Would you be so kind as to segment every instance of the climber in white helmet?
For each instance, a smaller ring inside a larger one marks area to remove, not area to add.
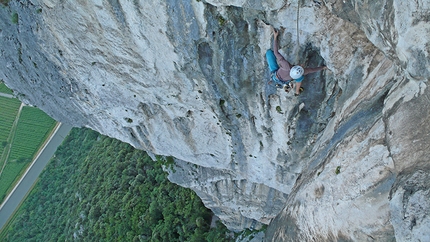
[[[304,78],[304,75],[317,72],[327,68],[324,66],[313,68],[304,68],[299,65],[294,66],[289,63],[278,51],[278,43],[277,39],[278,35],[278,31],[272,27],[274,37],[273,46],[273,51],[269,49],[266,53],[266,56],[270,70],[272,74],[272,80],[277,84],[282,84],[287,87],[286,91],[288,91],[288,87],[291,87],[290,81],[294,79],[296,84],[295,91],[295,96],[299,95],[301,91],[301,83]]]

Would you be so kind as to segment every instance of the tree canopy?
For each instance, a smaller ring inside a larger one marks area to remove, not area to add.
[[[73,129],[57,151],[55,156],[50,162],[13,220],[0,237],[4,241],[69,241],[73,240],[90,241],[229,241],[234,239],[227,236],[229,232],[220,222],[216,228],[210,228],[211,219],[213,215],[210,210],[204,207],[200,199],[192,190],[183,188],[167,181],[167,173],[161,168],[165,162],[161,157],[156,163],[143,151],[135,149],[129,145],[87,129]]]

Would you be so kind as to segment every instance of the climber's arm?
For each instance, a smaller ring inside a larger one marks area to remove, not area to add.
[[[284,57],[278,52],[279,48],[278,39],[279,32],[274,28],[272,26],[273,36],[274,34],[273,46],[273,50],[275,55],[277,59],[284,59]]]
[[[291,68],[292,66],[279,52],[279,46],[277,37],[278,37],[279,32],[275,29],[272,27],[273,32],[274,36],[273,47],[273,51],[279,65],[280,66],[287,69]]]

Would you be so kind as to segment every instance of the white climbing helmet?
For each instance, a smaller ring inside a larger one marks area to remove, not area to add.
[[[295,66],[291,68],[290,73],[291,78],[295,79],[299,79],[303,75],[304,71],[303,67],[299,66]]]

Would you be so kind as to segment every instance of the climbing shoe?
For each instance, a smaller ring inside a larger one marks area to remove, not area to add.
[[[299,88],[299,93],[296,93],[293,95],[298,96],[304,91],[304,88],[302,87]]]
[[[293,83],[291,82],[286,83],[288,84],[284,84],[283,89],[286,90],[284,91],[288,93],[292,88],[293,90]]]

